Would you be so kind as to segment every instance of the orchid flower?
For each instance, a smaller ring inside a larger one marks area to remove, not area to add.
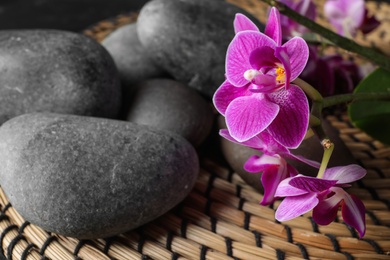
[[[328,19],[330,23],[334,26],[338,34],[348,37],[352,37],[356,35],[357,30],[362,24],[364,20],[365,16],[365,7],[364,0],[328,0],[324,6],[324,14]]]
[[[316,162],[307,159],[303,157],[292,154],[288,149],[277,142],[275,140],[270,134],[264,132],[244,142],[240,143],[232,137],[226,129],[220,130],[220,135],[230,141],[242,145],[247,146],[264,153],[260,156],[256,155],[251,156],[244,165],[244,169],[249,172],[256,173],[262,172],[261,181],[264,188],[264,195],[260,205],[268,205],[275,201],[275,193],[280,182],[287,178],[298,174],[297,170],[294,167],[287,163],[285,159],[291,159],[303,162],[314,167],[319,168],[320,164]]]
[[[281,45],[282,37],[280,19],[280,14],[276,8],[272,7],[265,33],[261,33],[251,21],[243,15],[237,15],[234,24],[236,35],[228,47],[226,59],[226,80],[214,94],[213,101],[217,110],[226,117],[226,122],[230,135],[239,142],[244,142],[263,132],[267,132],[278,142],[288,148],[297,148],[302,141],[308,128],[309,110],[308,100],[305,93],[298,87],[289,83],[297,78],[304,68],[308,59],[308,46],[302,38],[296,37]]]
[[[344,221],[349,225],[355,228],[359,233],[360,237],[363,237],[365,232],[365,208],[363,203],[356,197],[345,192],[343,187],[350,187],[349,183],[356,181],[364,177],[366,173],[365,169],[357,165],[349,165],[330,168],[326,170],[322,179],[318,178],[299,175],[285,179],[279,185],[275,193],[276,197],[285,197],[277,209],[275,217],[279,221],[286,221],[294,218],[313,210],[313,220],[320,225],[326,225],[332,222],[336,216],[339,207],[341,206],[341,210]]]
[[[293,10],[302,15],[314,21],[317,15],[316,10],[316,5],[310,0],[281,0],[280,2],[284,3]],[[286,37],[295,36],[300,36],[309,31],[306,27],[291,19],[286,16],[281,15],[281,24],[283,33]]]

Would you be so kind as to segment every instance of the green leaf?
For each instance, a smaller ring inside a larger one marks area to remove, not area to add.
[[[358,101],[349,105],[349,116],[353,124],[365,132],[372,137],[386,144],[390,144],[390,101],[378,100],[373,101]],[[357,87],[353,93],[390,93],[390,73],[382,68],[378,68],[365,78]]]

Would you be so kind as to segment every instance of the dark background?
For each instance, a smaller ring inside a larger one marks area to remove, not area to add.
[[[0,0],[0,30],[9,29],[39,29],[43,28],[58,29],[80,32],[87,27],[94,24],[99,21],[121,14],[138,11],[148,0]]]

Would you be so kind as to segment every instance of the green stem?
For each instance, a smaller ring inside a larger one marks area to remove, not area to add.
[[[318,34],[327,39],[336,45],[348,51],[356,53],[365,58],[373,62],[387,70],[390,71],[390,58],[386,56],[372,48],[362,46],[358,44],[354,41],[341,36],[334,32],[301,15],[290,8],[284,4],[274,0],[260,0],[271,6],[275,7],[279,10],[281,14],[285,15],[290,18],[303,25],[312,31]]]
[[[323,108],[330,107],[338,104],[347,103],[358,101],[380,100],[386,101],[390,101],[390,91],[388,92],[373,92],[359,93],[343,94],[326,97],[323,100]]]
[[[323,178],[323,176],[329,162],[331,156],[334,149],[334,145],[329,139],[325,139],[321,142],[324,148],[324,152],[319,171],[317,175],[317,178]]]

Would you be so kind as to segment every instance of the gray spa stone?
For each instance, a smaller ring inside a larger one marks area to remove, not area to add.
[[[260,24],[255,18],[242,9],[229,3],[222,1],[196,0],[152,0],[146,4],[141,10],[137,22],[137,30],[139,38],[142,44],[151,54],[151,58],[159,65],[171,74],[171,76],[180,81],[185,83],[211,98],[215,91],[224,80],[225,68],[225,57],[227,48],[234,36],[233,22],[236,13],[242,13],[251,18],[255,23]]]
[[[25,113],[36,112],[51,112],[113,118],[117,116],[120,108],[121,92],[120,82],[116,67],[110,55],[102,46],[92,39],[77,33],[54,30],[5,30],[0,32],[0,124],[11,118]]]
[[[178,135],[127,122],[100,118],[44,113],[34,113],[16,117],[3,124],[0,128],[0,175],[1,185],[13,206],[25,219],[49,231],[72,237],[87,239],[112,236],[137,227],[158,217],[176,205],[187,196],[195,183],[199,168],[198,156],[190,143]]]
[[[203,142],[210,132],[213,122],[214,115],[210,104],[194,90],[184,84],[174,80],[168,79],[152,79],[141,82],[137,87],[132,100],[129,100],[130,103],[126,119],[127,121],[134,122],[139,124],[153,126],[160,129],[176,132],[184,137],[195,146],[199,145]]]
[[[102,45],[106,48],[113,58],[117,66],[122,83],[124,92],[131,92],[133,86],[139,82],[146,79],[160,77],[166,74],[162,69],[155,64],[149,56],[153,54],[142,46],[137,35],[136,23],[133,23],[119,28],[110,34],[102,41]]]

